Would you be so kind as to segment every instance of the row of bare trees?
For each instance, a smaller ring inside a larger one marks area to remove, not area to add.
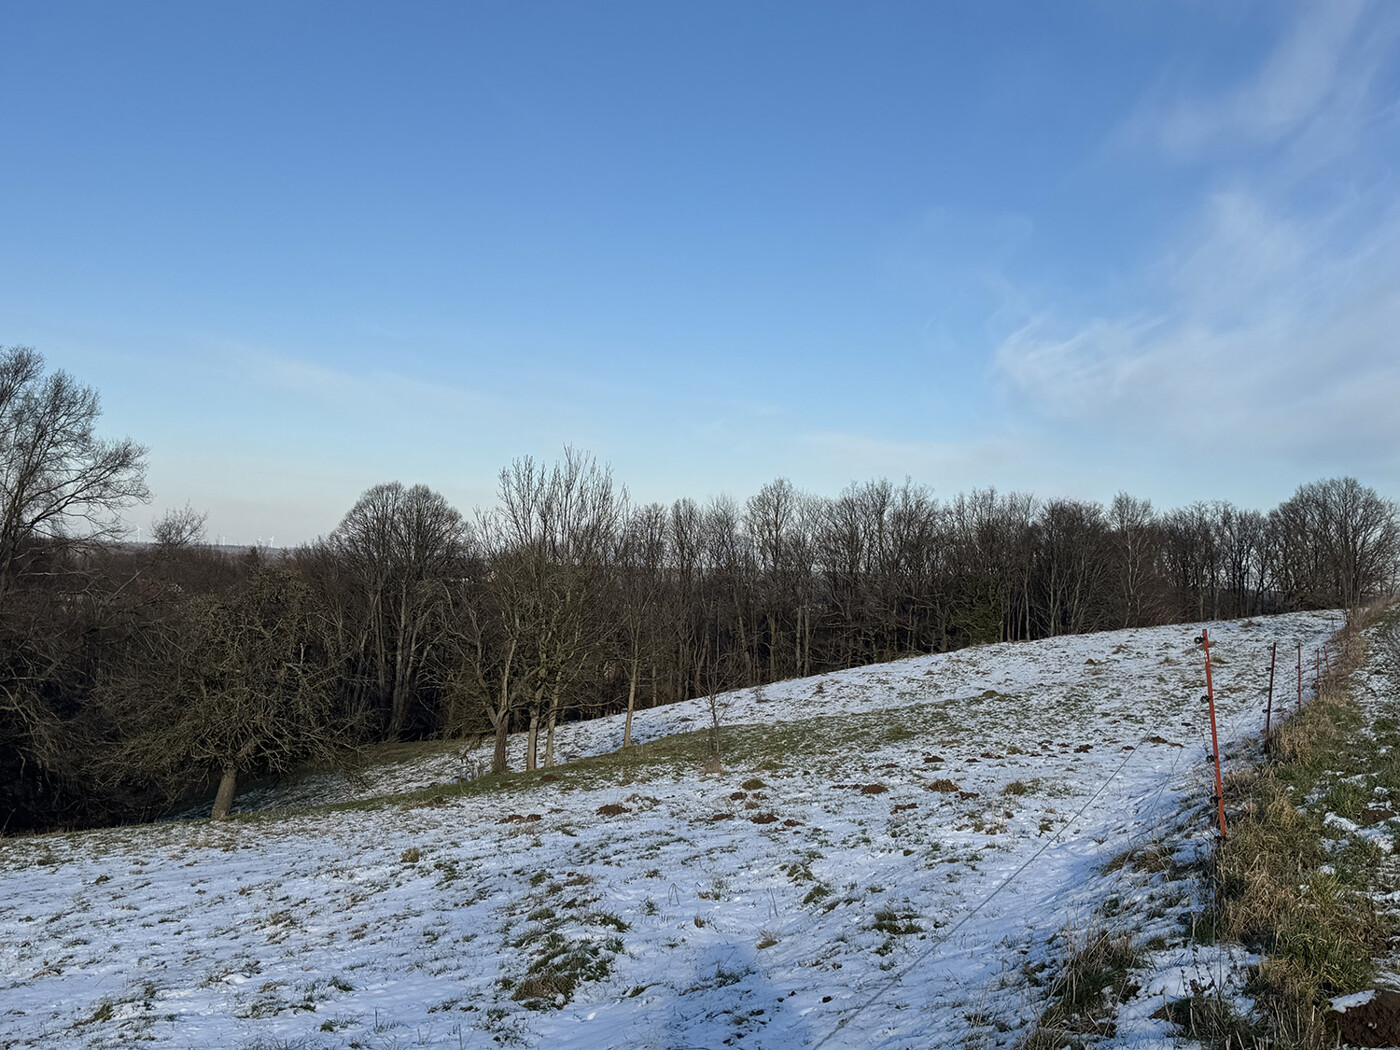
[[[0,356],[0,832],[159,811],[190,794],[217,788],[216,812],[226,812],[240,777],[278,773],[304,762],[334,762],[365,741],[493,735],[495,769],[506,768],[508,734],[526,732],[526,766],[553,763],[557,728],[566,721],[625,711],[619,744],[630,743],[633,713],[641,707],[921,652],[1103,629],[1358,603],[1394,590],[1400,547],[1396,507],[1350,477],[1312,483],[1267,514],[1216,501],[1159,513],[1146,501],[1121,493],[1109,504],[980,490],[942,500],[916,482],[864,481],[831,498],[805,494],[780,478],[742,502],[727,497],[635,506],[604,464],[569,448],[555,464],[520,458],[500,472],[497,506],[465,516],[429,487],[391,482],[369,488],[328,535],[295,551],[228,554],[203,543],[202,516],[186,506],[156,523],[154,543],[138,547],[111,542],[115,512],[145,496],[140,446],[96,438],[97,397],[62,373],[46,377],[37,354],[11,349]]]
[[[637,707],[706,694],[720,675],[726,687],[762,683],[919,652],[1112,628],[1355,603],[1393,589],[1400,542],[1395,507],[1350,478],[1314,483],[1267,515],[1218,501],[1157,514],[1148,502],[1120,493],[1110,505],[981,490],[940,503],[924,486],[882,480],[853,485],[833,499],[805,495],[780,478],[741,504],[730,498],[632,506],[605,466],[568,449],[556,465],[521,459],[501,472],[498,507],[464,519],[426,487],[379,486],[367,492],[331,535],[294,555],[300,571],[314,579],[347,650],[344,691],[356,715],[388,736],[493,731],[497,769],[504,768],[507,733],[527,732],[526,765],[553,762],[555,729],[562,720],[623,711],[630,715]]]

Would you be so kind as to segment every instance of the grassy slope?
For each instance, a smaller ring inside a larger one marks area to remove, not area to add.
[[[1171,1036],[1172,1024],[1150,1017],[1162,974],[1206,971],[1230,952],[1183,954],[1192,920],[1205,914],[1192,865],[1205,842],[1200,764],[1182,758],[1200,747],[1199,660],[1186,627],[978,649],[786,684],[735,699],[725,734],[726,775],[699,776],[708,743],[692,711],[649,711],[648,743],[622,754],[600,753],[548,772],[489,777],[295,811],[250,813],[220,826],[199,822],[0,841],[0,1046],[38,1046],[340,1047],[538,1045],[594,1047],[672,1045],[1011,1045],[1050,1001],[1066,1005],[1057,1023],[1124,1046]],[[1227,721],[1243,732],[1257,719],[1253,664],[1271,637],[1318,639],[1331,629],[1326,616],[1221,626],[1222,695]],[[1134,988],[1068,998],[1049,976],[1074,945],[1133,930]],[[573,751],[605,750],[612,728],[576,726]],[[406,782],[423,783],[419,764],[457,759],[415,751],[401,768]]]
[[[1231,835],[1218,851],[1214,868],[1217,933],[1264,953],[1250,986],[1260,1007],[1254,1034],[1274,1045],[1322,1047],[1335,1044],[1335,1026],[1327,1011],[1331,998],[1371,988],[1378,975],[1377,958],[1388,955],[1388,943],[1399,927],[1392,906],[1377,908],[1377,900],[1396,890],[1399,872],[1392,860],[1394,820],[1400,799],[1400,606],[1372,615],[1369,627],[1338,636],[1317,700],[1283,724],[1269,760],[1236,775],[1227,789],[1237,816]]]

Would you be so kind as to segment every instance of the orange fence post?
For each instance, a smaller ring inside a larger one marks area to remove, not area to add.
[[[1215,799],[1217,804],[1220,832],[1223,839],[1226,835],[1226,820],[1223,799],[1223,785],[1221,769],[1210,657],[1208,633],[1204,628],[1195,641],[1203,647],[1205,660],[1207,695],[1204,699],[1208,702],[1212,737],[1212,755],[1214,763],[1215,785]]]

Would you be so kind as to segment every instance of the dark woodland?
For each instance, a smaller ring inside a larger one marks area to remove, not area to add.
[[[188,507],[162,517],[149,544],[124,543],[117,516],[147,498],[142,446],[98,437],[98,396],[26,348],[0,349],[0,834],[151,818],[212,796],[215,816],[226,814],[240,781],[348,761],[373,742],[430,738],[494,738],[496,771],[504,770],[508,733],[529,731],[529,765],[553,763],[555,728],[563,722],[631,711],[700,695],[926,652],[1072,633],[1358,605],[1394,592],[1400,555],[1397,507],[1351,477],[1312,482],[1266,513],[1218,501],[1165,510],[1122,492],[1109,504],[984,490],[942,498],[913,480],[856,482],[834,497],[806,494],[779,478],[747,498],[634,505],[607,467],[572,449],[550,464],[522,458],[500,471],[497,506],[465,516],[429,487],[391,481],[369,488],[328,535],[293,551],[217,549],[204,541],[202,515]]]

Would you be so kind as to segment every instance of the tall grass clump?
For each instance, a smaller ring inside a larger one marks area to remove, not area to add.
[[[1048,989],[1048,1003],[1038,1019],[1035,1028],[1017,1044],[1018,1050],[1050,1050],[1054,1048],[1083,1046],[1096,1039],[1113,1037],[1117,1031],[1115,1018],[1118,1004],[1136,991],[1130,972],[1142,962],[1128,932],[1094,926],[1081,930],[1066,928],[1059,937],[1063,953],[1055,966],[1055,976]]]
[[[1337,1036],[1328,1029],[1326,1019],[1330,997],[1369,988],[1377,973],[1373,957],[1384,953],[1393,922],[1377,911],[1368,889],[1378,851],[1367,843],[1338,841],[1324,823],[1324,815],[1357,806],[1355,776],[1385,777],[1385,766],[1400,763],[1378,748],[1366,716],[1353,699],[1350,676],[1366,657],[1359,624],[1354,619],[1337,639],[1341,649],[1313,702],[1283,722],[1264,764],[1231,775],[1226,784],[1226,804],[1234,813],[1227,837],[1219,843],[1210,868],[1214,898],[1213,931],[1218,938],[1239,942],[1263,956],[1250,984],[1270,1045],[1310,1050],[1333,1045]]]

